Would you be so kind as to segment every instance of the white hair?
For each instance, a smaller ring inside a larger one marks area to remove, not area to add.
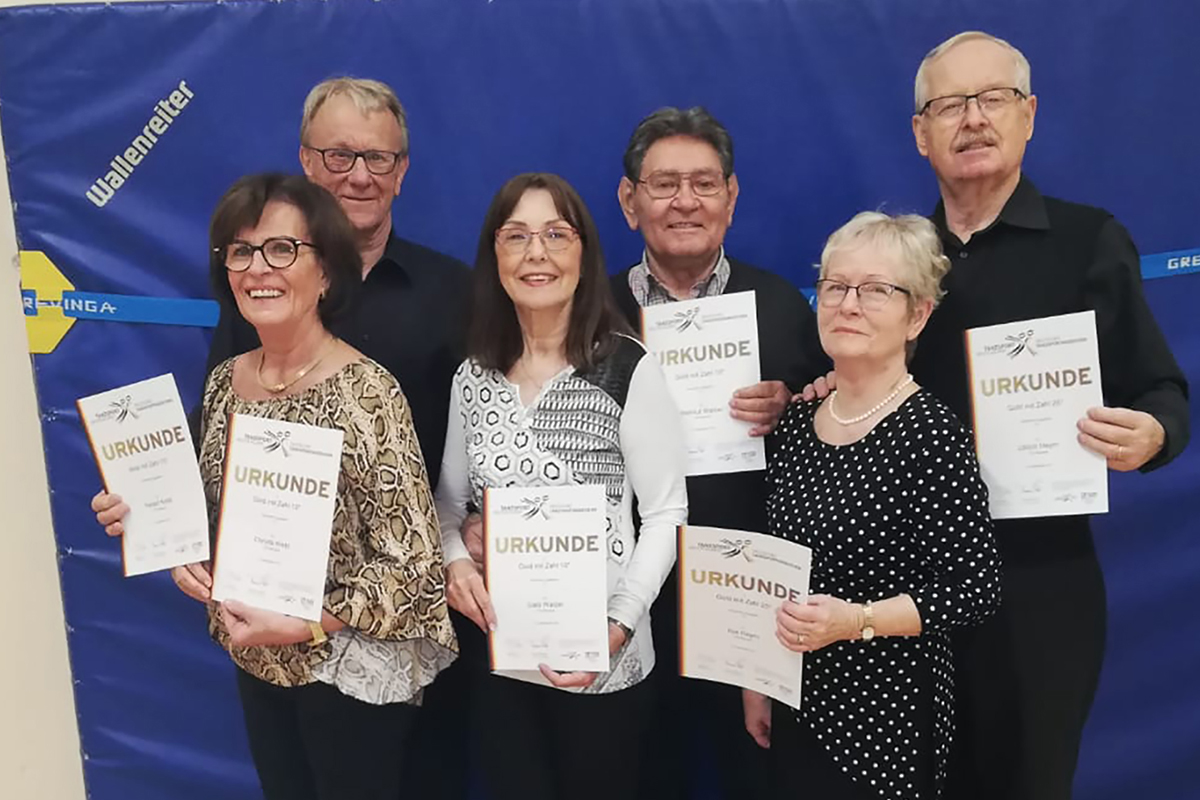
[[[1029,62],[1022,52],[1007,41],[982,31],[966,31],[953,36],[939,44],[926,55],[920,64],[916,75],[914,89],[915,113],[920,114],[927,100],[928,88],[926,84],[926,70],[931,63],[959,44],[969,41],[987,41],[1003,47],[1012,54],[1014,62],[1014,84],[1027,98],[1031,93],[1031,70]]]
[[[935,307],[944,295],[941,284],[951,265],[950,260],[944,255],[941,240],[934,225],[925,217],[911,214],[892,216],[878,211],[865,211],[857,214],[829,237],[822,252],[819,266],[821,278],[825,277],[832,257],[837,251],[853,249],[869,245],[896,258],[899,265],[907,274],[897,280],[909,291],[911,302],[931,301]]]
[[[397,121],[401,134],[400,154],[407,155],[409,147],[409,135],[405,110],[391,87],[380,81],[342,76],[329,79],[317,84],[309,93],[304,103],[300,132],[301,143],[305,143],[309,127],[317,112],[328,99],[335,96],[346,96],[351,100],[359,112],[365,115],[382,111],[390,113]]]

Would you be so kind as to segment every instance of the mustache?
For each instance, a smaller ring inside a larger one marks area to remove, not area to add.
[[[973,132],[971,133],[966,133],[957,138],[954,145],[954,151],[959,152],[976,145],[995,146],[997,143],[996,137],[988,132]]]

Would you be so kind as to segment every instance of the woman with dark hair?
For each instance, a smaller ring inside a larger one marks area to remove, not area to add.
[[[680,422],[658,365],[627,331],[611,298],[596,228],[582,200],[562,178],[533,172],[510,179],[493,198],[481,232],[475,270],[476,302],[469,337],[469,356],[454,377],[444,460],[436,499],[446,557],[448,602],[486,631],[498,624],[479,567],[472,559],[459,531],[470,504],[480,508],[485,487],[601,485],[606,494],[610,672],[561,674],[549,669],[489,675],[480,664],[473,702],[473,725],[486,781],[494,799],[609,798],[614,771],[623,784],[636,785],[639,761],[647,750],[646,721],[652,710],[651,685],[645,681],[655,663],[648,611],[674,561],[676,529],[686,520],[684,446]],[[635,524],[634,497],[641,526]]]
[[[199,457],[211,526],[215,529],[221,501],[229,416],[238,413],[344,431],[344,441],[331,539],[323,619],[313,623],[236,602],[212,603],[209,565],[194,564],[172,570],[179,589],[209,606],[210,633],[233,658],[253,759],[267,800],[393,799],[401,795],[402,753],[422,691],[455,656],[457,646],[446,608],[440,540],[429,484],[406,400],[396,380],[385,369],[330,333],[328,326],[360,281],[361,263],[351,227],[336,200],[327,191],[301,177],[267,174],[244,177],[231,187],[215,209],[210,230],[210,270],[216,294],[233,303],[255,330],[263,346],[218,365],[208,378],[203,397]],[[101,493],[92,503],[110,536],[123,533],[119,519],[129,512],[118,496]]]

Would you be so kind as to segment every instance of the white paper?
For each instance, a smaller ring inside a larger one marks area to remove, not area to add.
[[[76,404],[107,492],[120,495],[131,510],[123,522],[122,550],[126,577],[209,560],[208,518],[202,483],[186,417],[173,375],[167,374],[80,399]]]
[[[995,519],[1102,513],[1108,510],[1107,471],[1105,458],[1084,448],[1077,440],[1077,423],[1091,407],[1103,405],[1095,313],[1089,311],[972,329],[965,332],[977,452],[983,478],[988,487],[991,514]]]
[[[784,601],[804,602],[808,594],[812,555],[809,547],[764,534],[689,525],[680,531],[678,553],[680,636],[680,675],[749,688],[794,708],[800,708],[803,656],[787,649],[776,639],[776,612]]]
[[[742,292],[644,307],[642,311],[643,341],[662,366],[670,392],[682,416],[688,453],[687,475],[740,472],[766,469],[763,438],[749,436],[751,424],[731,418],[729,403],[735,391],[761,381],[755,293]]]
[[[492,670],[536,670],[541,663],[557,671],[609,671],[605,495],[602,486],[572,486],[486,489],[484,505],[485,571],[487,588],[497,617],[496,630],[489,636]]]
[[[249,605],[313,621],[321,620],[332,525],[341,459],[344,432],[239,414],[230,418],[217,544],[213,592],[214,600],[236,599]]]

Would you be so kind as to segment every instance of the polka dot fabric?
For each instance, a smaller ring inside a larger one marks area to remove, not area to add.
[[[813,548],[811,591],[858,603],[909,593],[921,615],[922,633],[919,637],[877,637],[870,642],[843,641],[806,655],[801,717],[837,765],[854,780],[887,800],[928,800],[939,797],[953,731],[953,680],[948,629],[977,623],[999,604],[999,561],[971,437],[943,403],[919,390],[883,419],[863,439],[845,446],[829,446],[816,436],[812,422],[818,403],[795,404],[786,412],[776,432],[768,472],[770,533]]]

